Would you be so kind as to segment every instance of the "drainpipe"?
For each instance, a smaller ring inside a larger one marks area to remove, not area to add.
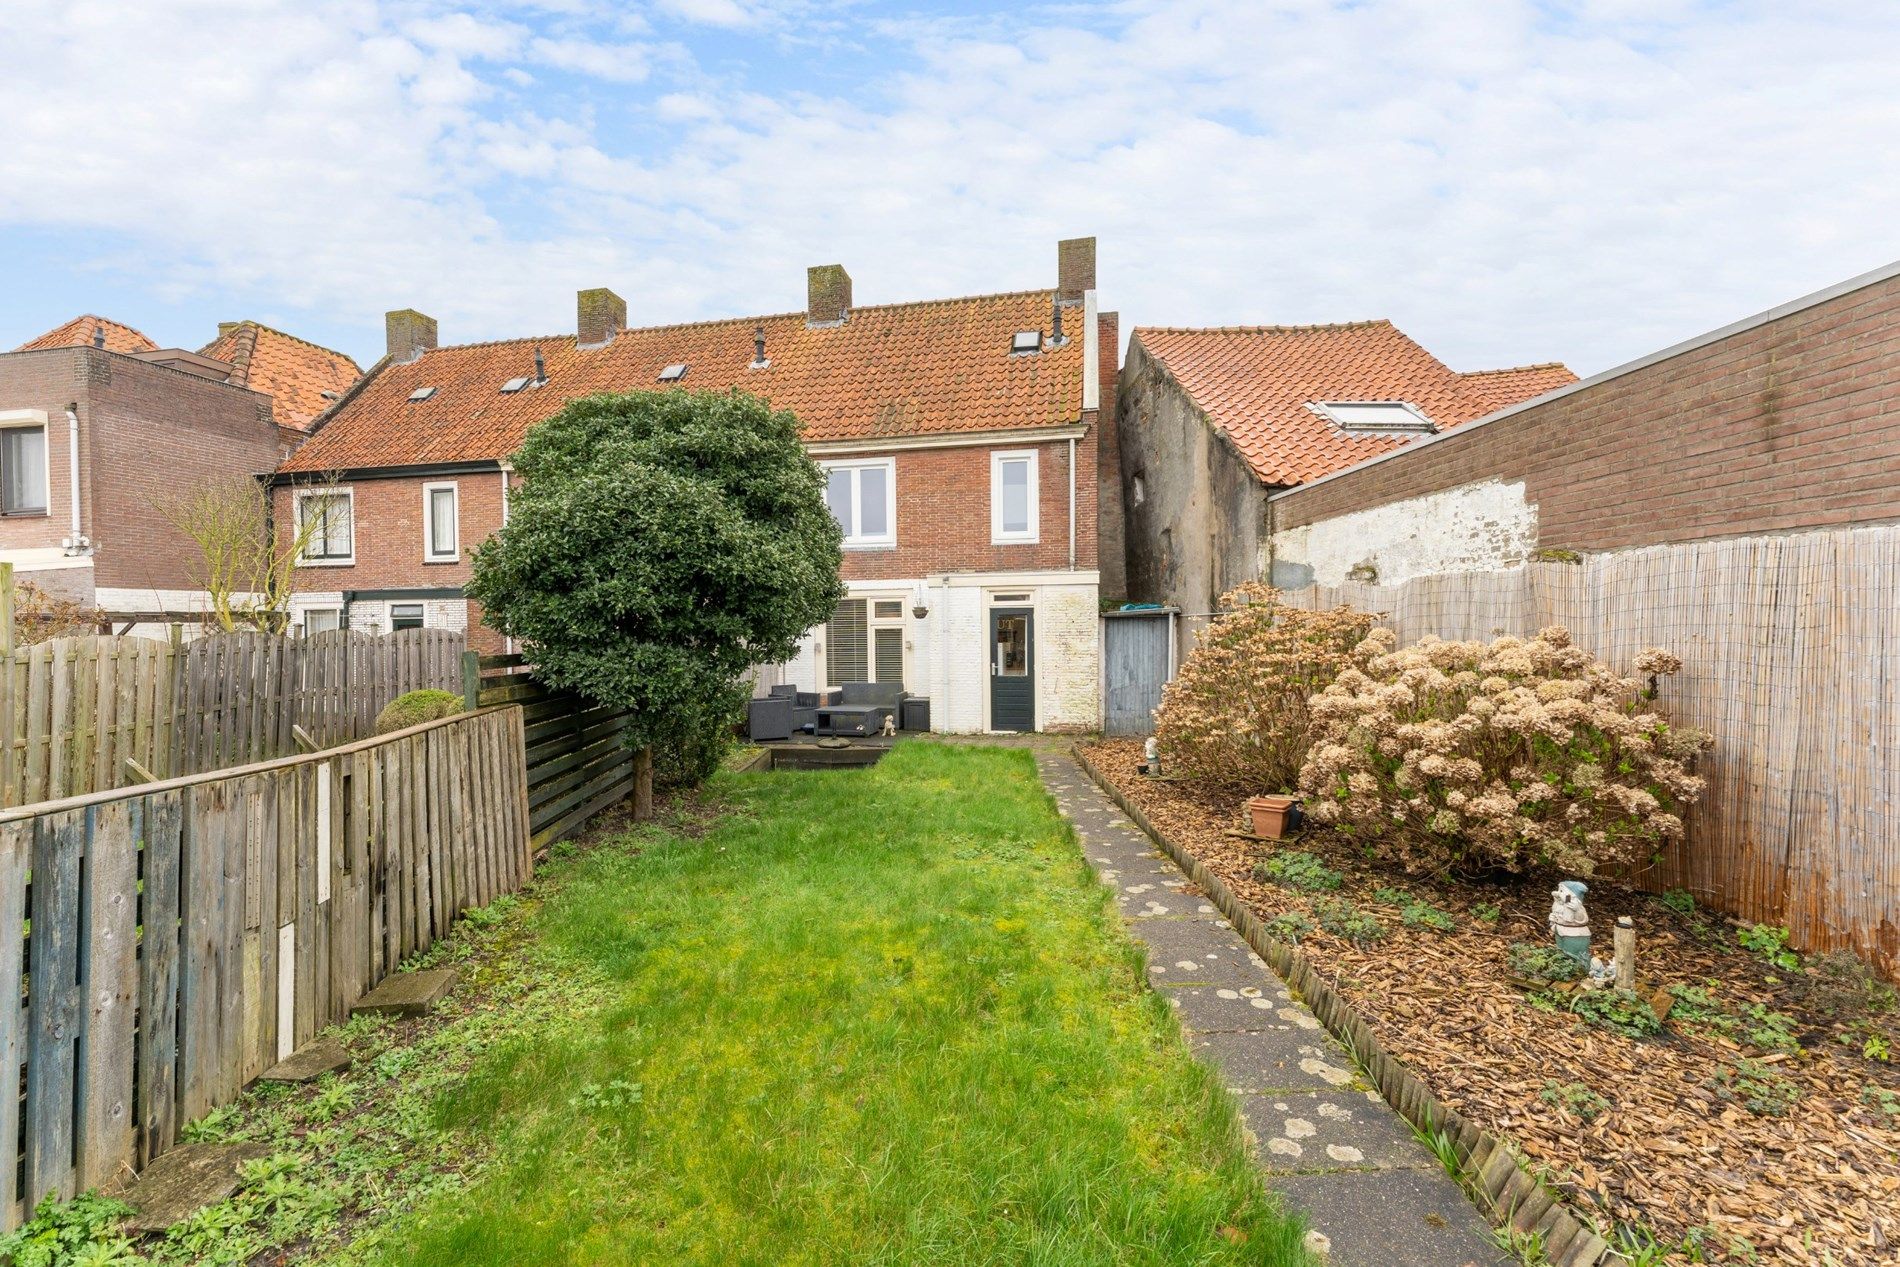
[[[1073,572],[1076,568],[1076,474],[1077,442],[1075,437],[1070,437],[1068,444],[1068,479],[1069,483],[1068,504],[1068,569]]]
[[[66,554],[78,556],[88,552],[81,528],[79,449],[79,424],[76,401],[66,406],[66,417],[68,425],[69,455],[70,535]]]

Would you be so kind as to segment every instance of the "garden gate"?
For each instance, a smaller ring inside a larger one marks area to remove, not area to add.
[[[1148,735],[1154,730],[1153,711],[1160,706],[1163,687],[1172,678],[1174,661],[1174,624],[1177,612],[1174,608],[1152,608],[1128,611],[1114,611],[1103,613],[1103,708],[1105,732],[1110,735]]]

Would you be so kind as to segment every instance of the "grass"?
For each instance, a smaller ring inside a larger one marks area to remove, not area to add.
[[[1215,1077],[1189,1059],[1167,1007],[1141,986],[1138,959],[1037,780],[1029,753],[913,742],[867,771],[720,775],[715,785],[730,811],[699,839],[648,831],[579,856],[533,918],[546,964],[603,976],[606,1000],[589,1023],[515,1032],[492,1043],[433,1107],[450,1139],[479,1139],[495,1159],[468,1186],[436,1195],[344,1256],[347,1261],[412,1264],[647,1263],[1298,1264],[1300,1229],[1264,1192],[1245,1154],[1234,1109]]]

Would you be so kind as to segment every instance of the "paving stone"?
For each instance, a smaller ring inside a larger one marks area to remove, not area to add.
[[[202,1143],[180,1145],[156,1159],[131,1183],[114,1194],[137,1211],[124,1222],[127,1231],[140,1234],[162,1232],[208,1206],[231,1196],[238,1188],[240,1164],[269,1155],[270,1149],[267,1145],[247,1143]]]
[[[1268,1184],[1305,1215],[1310,1225],[1330,1238],[1333,1246],[1326,1267],[1503,1267],[1516,1261],[1491,1242],[1487,1227],[1460,1188],[1439,1168],[1272,1176]]]
[[[1130,925],[1131,935],[1146,948],[1148,979],[1151,985],[1197,985],[1260,986],[1264,965],[1246,944],[1224,923],[1207,920],[1153,919]]]
[[[1202,986],[1175,986],[1161,991],[1180,1016],[1183,1026],[1191,1032],[1305,1032],[1305,1028],[1296,1018],[1301,1012],[1273,993],[1271,987],[1263,985],[1234,987]],[[1316,1027],[1307,1041],[1317,1040],[1321,1035]]]
[[[1336,1045],[1304,1031],[1268,1034],[1257,1031],[1190,1033],[1188,1043],[1196,1058],[1217,1068],[1224,1086],[1239,1093],[1278,1090],[1342,1090],[1353,1086],[1359,1076]]]
[[[326,1073],[348,1069],[352,1059],[341,1043],[333,1039],[323,1039],[308,1044],[260,1075],[260,1081],[295,1083],[311,1082]]]
[[[456,975],[453,969],[440,968],[393,974],[360,999],[352,1009],[352,1015],[381,1014],[408,1017],[426,1015],[455,983]]]
[[[1258,1160],[1271,1173],[1299,1173],[1347,1168],[1378,1169],[1409,1169],[1438,1167],[1437,1159],[1414,1138],[1410,1130],[1373,1091],[1266,1092],[1237,1097],[1242,1119],[1256,1140]]]
[[[1162,917],[1182,917],[1217,921],[1221,918],[1217,909],[1202,896],[1184,893],[1180,888],[1149,880],[1137,880],[1117,888],[1115,899],[1124,917],[1135,921]]]

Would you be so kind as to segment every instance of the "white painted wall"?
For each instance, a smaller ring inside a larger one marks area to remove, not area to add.
[[[1268,544],[1270,572],[1276,584],[1311,583],[1335,586],[1354,579],[1371,579],[1382,585],[1396,585],[1423,576],[1498,570],[1523,564],[1537,545],[1537,506],[1526,501],[1524,482],[1493,479],[1344,515],[1275,533]],[[1373,577],[1351,575],[1356,568],[1372,568]]]

